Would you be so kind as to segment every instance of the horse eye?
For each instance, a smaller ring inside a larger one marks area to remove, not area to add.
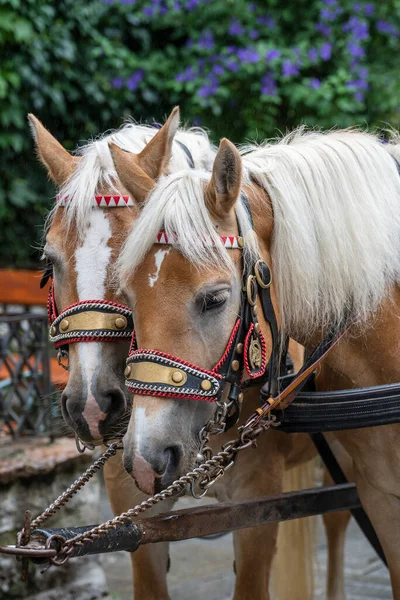
[[[43,274],[40,283],[40,288],[42,289],[47,283],[49,279],[53,277],[53,264],[50,259],[46,257],[46,264],[43,270]]]
[[[210,310],[214,310],[223,306],[227,300],[229,295],[228,290],[223,290],[216,293],[207,293],[203,298],[202,312],[204,313]]]

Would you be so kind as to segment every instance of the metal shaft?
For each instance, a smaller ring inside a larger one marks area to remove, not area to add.
[[[105,553],[123,550],[133,552],[141,545],[165,541],[176,541],[247,528],[269,523],[273,523],[359,507],[360,501],[354,484],[343,484],[285,493],[236,503],[225,503],[168,512],[151,518],[138,520],[119,525],[94,539],[91,543],[81,544],[74,556],[90,554]],[[51,529],[44,528],[33,531],[31,538],[36,544],[40,543],[44,546],[47,539],[54,535],[59,535],[68,540],[92,528],[90,527]]]

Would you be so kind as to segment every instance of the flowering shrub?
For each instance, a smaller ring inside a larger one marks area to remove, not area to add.
[[[50,191],[35,161],[25,119],[26,112],[35,112],[66,146],[72,148],[75,142],[119,124],[124,115],[131,114],[140,119],[161,121],[175,103],[181,105],[184,120],[208,127],[216,140],[224,135],[238,142],[255,138],[259,140],[303,122],[322,127],[360,125],[385,126],[389,122],[399,127],[400,87],[399,83],[400,27],[400,1],[300,0],[291,3],[271,0],[64,0],[0,0],[0,145],[2,156],[0,167],[0,214],[3,236],[1,262],[27,263],[30,254],[29,241],[38,238],[38,230]]]
[[[310,0],[285,3],[274,0],[253,2],[248,0],[103,0],[115,11],[130,18],[133,25],[151,32],[153,47],[141,57],[139,71],[120,73],[117,84],[120,88],[131,85],[133,76],[135,90],[165,104],[165,97],[182,106],[184,115],[210,127],[218,136],[229,135],[238,141],[248,138],[262,138],[272,135],[278,129],[290,128],[301,122],[326,127],[359,124],[382,125],[382,120],[399,124],[400,89],[398,60],[400,48],[400,1],[375,2],[336,0]]]

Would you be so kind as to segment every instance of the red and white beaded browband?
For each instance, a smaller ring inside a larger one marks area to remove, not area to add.
[[[227,249],[242,249],[244,245],[244,240],[242,236],[219,236],[223,246]],[[175,236],[168,236],[165,232],[161,232],[157,234],[155,242],[157,244],[172,244],[176,243],[177,239]],[[213,241],[210,238],[211,246]]]
[[[91,206],[95,207],[104,208],[129,207],[134,206],[134,203],[131,197],[126,195],[95,195],[91,201]],[[220,236],[220,239],[223,245],[227,249],[242,249],[244,245],[243,237],[239,236]],[[173,237],[169,236],[164,232],[159,232],[154,243],[167,245],[168,244],[172,244],[177,241]],[[57,198],[57,202],[59,206],[67,206],[71,199],[58,193]]]
[[[134,206],[134,202],[130,196],[126,195],[95,195],[91,200],[91,206],[95,207],[104,208],[129,207]],[[58,194],[56,199],[59,206],[66,206],[72,199],[66,196]]]

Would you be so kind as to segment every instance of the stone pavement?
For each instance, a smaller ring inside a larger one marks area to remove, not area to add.
[[[212,541],[196,539],[171,544],[171,568],[168,577],[171,600],[228,600],[232,598],[234,585],[232,537],[230,534]],[[352,520],[348,531],[346,545],[346,586],[347,600],[388,600],[392,598],[387,570],[380,562]],[[110,590],[110,597],[115,600],[132,600],[132,593],[130,569],[130,559],[123,552],[110,555],[103,555],[102,560]],[[316,591],[314,600],[325,600],[326,544],[321,523],[320,540],[318,546],[316,572]],[[179,501],[178,508],[185,508],[196,502],[185,498]],[[109,517],[109,510],[104,502],[104,516]],[[208,498],[202,503],[210,503]]]

